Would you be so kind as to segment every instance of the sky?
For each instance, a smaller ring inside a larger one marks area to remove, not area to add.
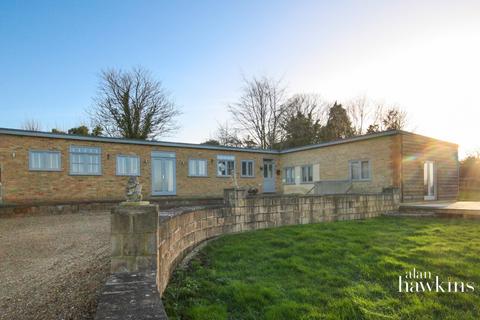
[[[147,69],[160,81],[183,112],[178,121],[181,130],[161,140],[199,143],[213,136],[217,125],[230,119],[226,107],[240,97],[243,77],[266,76],[281,80],[289,93],[316,93],[326,100],[345,102],[362,95],[404,109],[409,115],[409,130],[459,144],[461,156],[480,150],[480,98],[480,1],[191,1],[19,1],[1,0],[0,8],[0,127],[20,128],[27,118],[38,120],[45,131],[54,128],[67,129],[90,121],[86,112],[91,107],[98,88],[100,71],[110,68],[130,69],[139,65]]]

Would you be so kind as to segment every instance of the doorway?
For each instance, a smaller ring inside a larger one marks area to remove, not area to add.
[[[263,171],[264,175],[263,190],[264,193],[274,193],[275,191],[275,164],[274,160],[263,159]]]
[[[424,200],[436,200],[437,193],[436,186],[436,172],[435,163],[432,161],[426,161],[424,164]]]
[[[176,195],[176,156],[174,152],[152,152],[151,170],[152,180],[152,195]]]

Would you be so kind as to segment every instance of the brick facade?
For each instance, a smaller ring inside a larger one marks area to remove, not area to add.
[[[300,181],[301,177],[301,166],[311,164],[313,165],[313,181],[326,180],[350,180],[349,162],[353,160],[369,160],[371,167],[371,179],[363,181],[353,182],[353,192],[380,192],[387,187],[399,187],[398,181],[394,181],[394,155],[391,150],[394,145],[395,136],[385,136],[377,138],[335,145],[325,148],[313,149],[289,153],[282,155],[282,167],[295,167],[296,183],[292,185],[284,185],[284,193],[303,193],[307,192],[313,188],[313,183],[303,183]]]
[[[152,181],[151,156],[153,151],[174,152],[176,169],[176,197],[198,197],[221,196],[224,189],[234,187],[234,181],[231,177],[217,177],[217,155],[231,155],[235,157],[237,183],[239,187],[255,187],[263,192],[263,161],[269,159],[276,161],[274,173],[277,192],[290,193],[306,193],[312,189],[313,183],[300,183],[301,165],[313,165],[313,181],[324,180],[348,180],[350,176],[349,162],[353,160],[370,160],[371,179],[353,182],[352,192],[381,192],[384,188],[395,187],[401,189],[403,201],[414,201],[423,199],[423,160],[435,161],[437,170],[437,199],[454,199],[458,194],[458,166],[457,145],[401,131],[395,131],[359,137],[342,141],[281,151],[265,151],[234,148],[210,147],[196,145],[163,143],[102,138],[89,138],[74,136],[27,132],[19,130],[0,129],[0,201],[9,204],[48,203],[62,203],[76,201],[115,201],[123,199],[124,191],[128,177],[116,175],[116,155],[136,155],[140,157],[140,181],[143,186],[144,199],[159,199],[165,196],[152,197]],[[69,148],[73,145],[101,147],[102,174],[97,176],[78,176],[69,174],[70,162]],[[61,151],[61,171],[29,171],[29,152],[33,150]],[[192,158],[207,159],[207,177],[188,177],[188,161]],[[254,178],[240,177],[240,160],[254,160]],[[283,184],[283,168],[295,166],[296,184]]]

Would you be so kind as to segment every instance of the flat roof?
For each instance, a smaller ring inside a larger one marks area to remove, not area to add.
[[[415,135],[439,141],[441,140],[436,139],[401,130],[392,130],[352,137],[351,138],[341,139],[323,143],[308,145],[281,150],[234,147],[187,143],[132,139],[111,137],[106,137],[86,136],[61,133],[56,133],[6,128],[0,128],[0,134],[35,137],[62,139],[81,141],[87,141],[113,143],[144,145],[155,146],[188,148],[227,151],[232,151],[271,154],[283,154],[307,150],[360,141],[399,134],[404,134]],[[441,141],[449,144],[458,145],[450,142]]]

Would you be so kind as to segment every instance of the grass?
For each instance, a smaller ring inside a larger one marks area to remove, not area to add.
[[[480,201],[480,191],[474,190],[460,190],[459,199],[461,201]]]
[[[480,222],[463,220],[398,218],[381,217],[376,219],[293,226],[225,236],[208,244],[190,263],[186,270],[176,270],[163,297],[169,319],[410,319],[480,319],[480,296],[476,287],[480,282]],[[466,293],[398,293],[398,277],[414,267],[418,270],[429,271],[442,278],[450,277],[456,281],[475,282],[475,291]]]

